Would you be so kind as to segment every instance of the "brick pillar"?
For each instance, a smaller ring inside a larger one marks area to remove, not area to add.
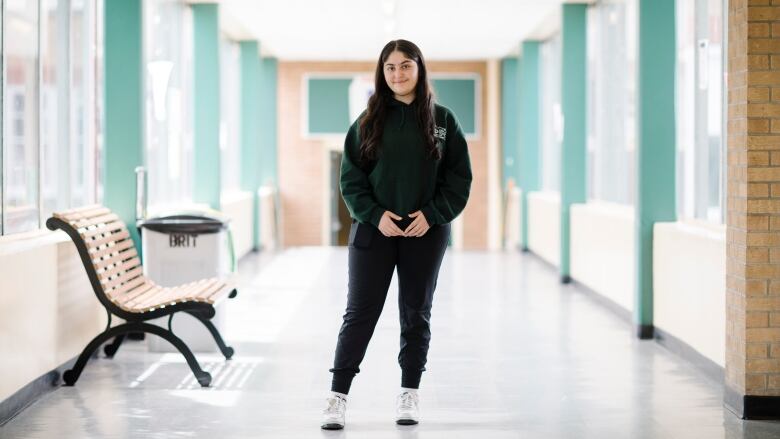
[[[727,258],[725,403],[727,407],[744,419],[771,418],[780,420],[780,0],[730,0],[728,8],[728,76],[727,175]]]

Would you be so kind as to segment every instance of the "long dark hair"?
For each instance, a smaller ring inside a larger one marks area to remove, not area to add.
[[[419,48],[410,41],[400,39],[391,41],[385,45],[379,56],[375,73],[375,93],[369,98],[367,112],[359,124],[362,142],[360,146],[360,158],[363,163],[377,160],[388,106],[394,97],[394,93],[387,84],[384,75],[384,64],[392,52],[398,50],[418,65],[418,81],[415,88],[415,98],[412,105],[416,110],[416,117],[424,139],[424,143],[431,157],[437,160],[441,158],[441,151],[437,148],[434,133],[435,128],[434,113],[434,97],[428,79],[427,70],[423,56]]]

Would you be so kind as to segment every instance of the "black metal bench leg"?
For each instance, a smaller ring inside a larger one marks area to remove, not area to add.
[[[145,332],[160,336],[175,346],[185,358],[189,366],[199,383],[203,387],[208,387],[212,381],[212,377],[209,373],[202,370],[193,353],[182,340],[170,331],[155,325],[145,323],[141,323],[137,325],[139,329]]]
[[[113,358],[125,338],[125,334],[122,334],[115,337],[111,343],[104,346],[104,351],[105,355],[109,358]]]
[[[65,371],[63,375],[63,379],[66,385],[71,386],[75,384],[89,359],[92,355],[100,346],[111,338],[123,335],[137,327],[135,324],[124,324],[109,329],[96,336],[85,348],[79,356],[72,369]]]
[[[191,315],[198,319],[209,331],[213,337],[219,348],[227,360],[230,360],[234,354],[234,349],[226,345],[220,333],[213,323],[210,320],[203,317],[199,314],[195,312],[186,311]]]
[[[144,323],[127,323],[111,328],[95,337],[82,352],[78,358],[73,368],[64,372],[63,379],[66,385],[71,386],[75,384],[89,359],[94,351],[98,349],[101,345],[112,338],[122,336],[130,332],[142,331],[148,333],[160,336],[175,346],[184,357],[197,380],[202,387],[207,387],[210,385],[212,378],[210,374],[202,370],[199,364],[191,351],[182,340],[169,331],[165,329],[155,325]]]

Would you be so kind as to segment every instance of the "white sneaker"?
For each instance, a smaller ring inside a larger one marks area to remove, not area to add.
[[[321,425],[321,429],[332,430],[336,430],[343,429],[345,424],[346,401],[347,400],[337,395],[332,395],[326,399],[327,405],[323,411],[323,415]]]
[[[419,418],[419,398],[416,393],[408,392],[403,392],[397,397],[396,416],[396,423],[400,425],[411,425],[418,424]]]

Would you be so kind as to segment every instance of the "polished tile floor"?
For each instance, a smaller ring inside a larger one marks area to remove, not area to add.
[[[347,250],[338,248],[294,248],[274,256],[250,257],[241,263],[241,294],[226,307],[226,335],[238,352],[232,361],[224,362],[214,353],[199,354],[202,364],[215,376],[212,388],[199,389],[180,355],[148,352],[143,341],[124,345],[113,361],[102,358],[91,361],[76,387],[61,387],[36,402],[0,429],[0,438],[318,438],[412,438],[417,439],[492,438],[780,438],[780,422],[743,422],[722,407],[721,387],[655,343],[635,340],[628,324],[571,286],[561,286],[553,269],[532,256],[515,253],[449,252],[445,258],[434,303],[429,363],[421,387],[422,422],[419,426],[401,427],[393,423],[394,403],[401,375],[396,362],[399,330],[395,282],[359,375],[354,382],[347,413],[347,429],[335,432],[319,430],[319,417],[329,385],[332,354],[345,303]]]

